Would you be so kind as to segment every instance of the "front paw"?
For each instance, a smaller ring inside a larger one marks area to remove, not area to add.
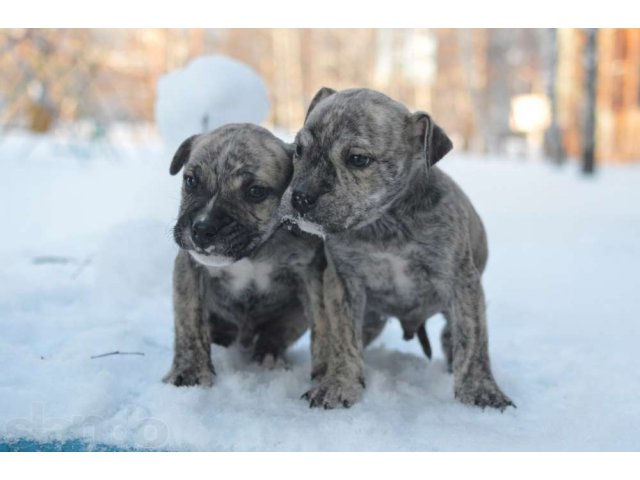
[[[350,380],[352,379],[326,378],[321,381],[319,385],[306,392],[301,398],[308,400],[310,408],[318,407],[322,407],[326,409],[332,409],[340,406],[348,408],[358,401],[361,397],[364,389],[364,380],[360,379]]]
[[[188,366],[182,366],[178,367],[174,365],[166,376],[162,380],[164,383],[171,384],[178,387],[185,386],[196,386],[209,387],[213,386],[215,373],[211,367],[207,366],[196,367]]]
[[[322,381],[327,372],[327,363],[325,362],[324,362],[315,363],[312,368],[311,375],[311,380],[314,381]]]
[[[501,391],[494,381],[482,381],[477,382],[470,386],[465,386],[457,387],[455,391],[455,397],[463,403],[476,406],[483,408],[489,407],[498,409],[503,412],[509,406],[517,408],[511,399]]]

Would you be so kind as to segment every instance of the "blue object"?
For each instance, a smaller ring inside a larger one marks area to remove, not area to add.
[[[142,451],[149,452],[154,450],[117,447],[113,445],[87,442],[79,439],[63,441],[41,442],[25,439],[8,442],[4,441],[0,442],[0,452],[83,452],[87,451],[100,452],[123,452]]]

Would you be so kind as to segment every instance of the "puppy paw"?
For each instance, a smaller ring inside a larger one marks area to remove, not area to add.
[[[323,363],[318,363],[313,365],[311,373],[311,380],[320,381],[323,379],[327,371],[327,363],[325,362],[321,362]]]
[[[283,355],[270,352],[254,352],[252,359],[252,361],[256,363],[263,368],[270,370],[285,370],[289,369],[289,365]]]
[[[308,391],[300,397],[309,402],[310,408],[321,407],[327,409],[331,409],[342,406],[348,408],[354,404],[361,398],[364,388],[364,380],[359,380],[351,381],[336,379],[325,379],[317,386]]]
[[[267,340],[263,337],[259,337],[253,349],[252,361],[264,368],[269,370],[280,369],[288,369],[288,364],[285,358],[284,349],[279,345]]]
[[[208,367],[190,367],[176,368],[175,365],[163,379],[163,383],[171,384],[178,387],[185,386],[194,386],[211,387],[214,382],[215,372]]]
[[[460,387],[456,389],[455,394],[456,398],[463,403],[476,406],[483,408],[488,407],[495,408],[503,411],[508,407],[512,407],[517,408],[511,399],[501,391],[497,385],[493,382],[484,381],[486,382],[477,383],[470,387]]]

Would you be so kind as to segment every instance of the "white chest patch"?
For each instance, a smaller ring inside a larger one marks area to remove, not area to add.
[[[387,281],[392,281],[399,292],[406,292],[412,289],[413,283],[408,274],[408,259],[390,252],[377,252],[371,255],[373,262],[377,262],[380,267],[375,270],[379,270],[381,274],[378,280]]]
[[[237,291],[241,291],[247,289],[252,283],[259,290],[264,291],[268,289],[270,285],[270,275],[272,271],[272,266],[264,262],[253,262],[246,258],[243,259],[224,268],[224,271],[230,275],[230,289]]]

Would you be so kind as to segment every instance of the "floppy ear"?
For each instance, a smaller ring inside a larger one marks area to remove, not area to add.
[[[415,141],[418,142],[422,151],[422,155],[426,162],[428,167],[432,166],[445,156],[453,147],[452,141],[441,128],[432,119],[426,112],[416,112],[410,118]]]
[[[182,143],[177,150],[172,160],[169,171],[171,175],[176,175],[188,160],[191,152],[193,141],[200,135],[193,135],[182,142]]]
[[[319,102],[328,97],[336,93],[336,90],[332,89],[328,87],[322,87],[315,95],[310,104],[308,108],[307,112],[305,116],[305,123],[312,110],[316,107]]]

